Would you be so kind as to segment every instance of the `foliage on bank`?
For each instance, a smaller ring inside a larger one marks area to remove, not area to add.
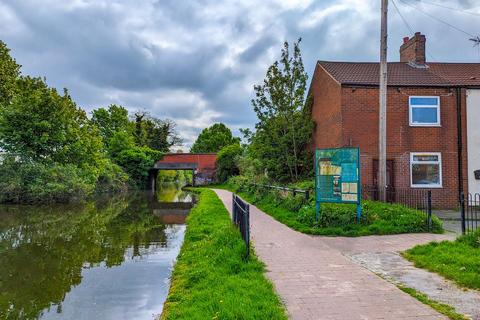
[[[198,204],[190,213],[187,219],[187,228],[183,245],[173,272],[172,283],[162,316],[162,320],[173,319],[245,319],[287,319],[283,308],[271,285],[264,276],[265,269],[262,263],[252,254],[248,260],[244,260],[245,252],[245,247],[238,231],[232,225],[227,211],[220,200],[213,191],[206,189],[199,189],[200,195]]]
[[[274,191],[253,186],[248,179],[240,176],[231,179],[222,187],[238,193],[243,197],[277,220],[298,231],[309,234],[335,236],[354,236],[379,235],[424,232],[428,232],[425,216],[422,212],[399,205],[370,201],[362,201],[362,219],[359,224],[356,220],[356,206],[345,204],[322,204],[320,218],[317,222],[315,214],[315,205],[312,196],[307,202],[302,194],[294,197],[291,193],[287,194],[281,191]],[[437,233],[443,232],[442,223],[438,218],[433,217],[432,224],[432,232]]]
[[[195,153],[215,153],[219,152],[222,148],[234,144],[240,144],[240,139],[233,136],[231,131],[225,124],[221,123],[216,123],[211,126],[202,130],[196,140],[191,147],[190,152]]]
[[[95,193],[118,191],[128,188],[145,188],[149,168],[172,146],[181,142],[176,132],[173,121],[154,118],[144,112],[136,112],[131,120],[127,110],[121,106],[114,105],[94,110],[90,120],[85,111],[76,105],[66,89],[61,94],[54,88],[49,87],[44,79],[23,76],[20,71],[20,67],[10,55],[10,51],[4,43],[0,41],[0,151],[5,154],[0,155],[0,202],[67,202],[73,200],[81,200]]]
[[[446,278],[454,281],[464,287],[480,290],[480,229],[476,232],[463,236],[454,241],[433,242],[425,245],[419,245],[405,252],[403,256],[414,263],[416,267],[423,268],[438,273]]]

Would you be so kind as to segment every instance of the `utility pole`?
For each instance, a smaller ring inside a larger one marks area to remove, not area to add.
[[[379,149],[378,182],[378,186],[380,201],[386,201],[386,143],[386,125],[387,107],[386,109],[387,101],[387,36],[388,0],[381,0],[381,37],[380,60],[380,70],[379,93]]]

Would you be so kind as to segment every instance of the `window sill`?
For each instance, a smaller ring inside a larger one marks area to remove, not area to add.
[[[412,185],[409,187],[413,188],[418,189],[441,189],[444,187],[441,185]]]
[[[411,124],[410,122],[409,126],[412,127],[429,127],[427,128],[435,127],[433,128],[438,127],[442,127],[442,125],[440,124]]]

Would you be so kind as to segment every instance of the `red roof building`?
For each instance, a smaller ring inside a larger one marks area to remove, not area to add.
[[[480,63],[442,63],[426,61],[426,37],[417,32],[412,38],[405,38],[400,48],[400,62],[388,62],[387,115],[387,183],[391,188],[426,189],[432,190],[435,207],[457,207],[459,192],[480,193],[480,149]],[[316,124],[312,142],[316,148],[355,146],[360,147],[362,185],[376,185],[378,153],[379,92],[378,87],[380,71],[378,63],[317,61],[309,92],[313,99],[312,116]]]

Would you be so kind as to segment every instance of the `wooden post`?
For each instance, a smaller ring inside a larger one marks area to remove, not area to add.
[[[378,185],[380,201],[386,201],[386,143],[387,136],[386,132],[387,110],[386,104],[387,106],[387,36],[388,0],[381,0],[381,37],[380,60],[380,70],[379,93],[379,155],[378,178]]]

